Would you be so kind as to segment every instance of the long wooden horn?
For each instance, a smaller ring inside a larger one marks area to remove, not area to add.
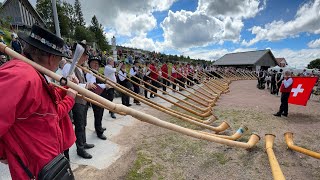
[[[197,89],[193,88],[192,86],[186,85],[188,87],[191,89],[192,89],[196,92],[197,92],[202,95],[206,97],[202,97],[198,95],[195,93],[193,93],[196,96],[199,98],[203,99],[203,100],[208,102],[211,103],[215,101],[216,100],[212,100],[210,99],[215,99],[216,96],[208,95],[202,92]],[[187,88],[182,87],[174,82],[167,78],[164,78],[171,83],[178,85],[176,86],[180,88],[181,88],[189,93],[191,93],[192,94],[191,92],[186,89]],[[158,73],[150,69],[148,69],[152,72],[158,75],[159,75]],[[177,81],[181,83],[183,83],[183,82],[177,79],[174,79]],[[165,72],[164,74],[166,74]]]
[[[208,129],[212,130],[216,132],[220,132],[223,131],[229,127],[229,125],[225,122],[223,122],[220,126],[216,127],[213,127],[206,124],[210,124],[217,119],[216,116],[212,115],[208,120],[201,120],[194,117],[181,112],[175,111],[174,110],[161,105],[154,102],[149,99],[147,99],[144,97],[131,91],[129,91],[124,87],[123,87],[119,84],[113,82],[109,79],[105,77],[105,79],[98,75],[94,74],[93,74],[94,76],[102,81],[106,82],[106,83],[114,88],[118,91],[132,97],[141,102],[148,105],[149,106],[168,114],[188,122],[202,127]],[[81,68],[84,72],[91,73],[92,73],[90,70],[81,66],[77,65],[77,67]]]
[[[194,108],[203,112],[207,112],[212,110],[211,105],[210,107],[206,106],[208,108],[204,109],[202,108],[182,99],[177,98],[177,97],[167,93],[167,95],[179,101],[183,102],[183,103],[193,107]],[[155,93],[154,92],[147,88],[136,82],[135,82],[129,78],[125,77],[122,74],[121,76],[125,78],[132,83],[136,85],[137,85],[145,90],[146,90],[151,93]],[[151,87],[156,89],[160,91],[161,92],[166,93],[166,92],[159,88],[149,83],[144,81],[141,79],[137,77],[135,77],[135,78]],[[175,103],[169,100],[163,96],[159,94],[156,95],[163,99],[171,103],[171,104]],[[186,110],[190,112],[189,109],[191,108],[188,108],[184,110]],[[179,106],[178,106],[178,107],[182,108]],[[175,105],[177,104],[173,104]]]
[[[208,135],[202,134],[194,130],[189,129],[167,122],[166,122],[148,114],[133,109],[120,104],[116,104],[109,101],[100,96],[99,96],[92,92],[77,85],[71,81],[67,81],[66,85],[71,88],[77,91],[81,94],[102,104],[112,110],[123,112],[139,120],[164,128],[190,136],[196,138],[210,141],[230,146],[248,149],[252,148],[261,139],[257,134],[252,134],[248,142],[246,143],[234,141]],[[17,53],[3,44],[0,44],[0,51],[5,53],[13,57],[21,60],[31,65],[36,69],[42,73],[43,73],[57,81],[60,81],[62,77],[59,75],[47,69],[36,63]]]

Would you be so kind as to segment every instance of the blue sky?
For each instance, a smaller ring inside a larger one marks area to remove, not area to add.
[[[118,0],[92,0],[90,1],[80,0],[84,16],[87,23],[89,23],[93,15],[97,16],[99,21],[105,28],[105,35],[109,38],[116,36],[117,40],[117,44],[172,54],[184,55],[196,58],[211,60],[215,60],[227,53],[243,51],[266,49],[271,49],[276,57],[283,57],[287,59],[289,66],[296,67],[304,67],[312,60],[320,57],[320,0],[210,0]],[[31,4],[35,5],[36,0],[30,0]],[[65,0],[73,4],[75,0]]]

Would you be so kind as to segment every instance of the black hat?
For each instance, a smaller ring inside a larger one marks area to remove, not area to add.
[[[27,43],[41,50],[51,54],[63,57],[69,57],[64,47],[65,44],[63,40],[47,30],[37,25],[33,25],[31,31],[30,35],[26,35],[26,34],[20,32],[19,31],[18,36]]]
[[[88,61],[88,65],[90,66],[90,64],[92,61],[96,61],[100,64],[98,65],[102,65],[102,63],[100,57],[96,56],[91,56],[93,57],[90,57]]]

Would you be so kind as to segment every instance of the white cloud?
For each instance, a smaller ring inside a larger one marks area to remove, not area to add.
[[[302,5],[298,10],[293,20],[287,22],[281,21],[283,20],[278,21],[274,21],[265,25],[264,27],[259,26],[255,26],[250,29],[251,33],[257,36],[249,41],[243,41],[242,44],[248,46],[252,45],[262,40],[274,41],[284,39],[290,37],[298,37],[301,32],[305,32],[313,34],[320,34],[320,0],[314,0],[316,1],[311,1]]]
[[[311,41],[308,43],[308,47],[313,48],[320,48],[320,39],[316,39],[316,40]]]
[[[185,56],[190,56],[191,58],[200,59],[210,60],[211,61],[216,60],[220,58],[226,54],[231,53],[239,52],[252,51],[256,50],[256,48],[240,48],[230,51],[226,49],[215,49],[211,50],[205,49],[201,49],[185,51],[186,52],[180,53],[183,54]]]
[[[311,61],[320,57],[320,49],[303,49],[299,50],[285,49],[282,49],[278,50],[272,50],[272,51],[276,58],[277,57],[284,57],[288,63],[289,66],[293,67],[302,68],[306,67],[309,63]]]
[[[254,17],[257,13],[263,9],[265,5],[265,1],[261,2],[258,0],[246,0],[242,1],[232,0],[199,0],[197,10],[194,12],[182,10],[173,12],[169,10],[168,15],[161,24],[164,34],[165,44],[169,47],[180,49],[186,49],[194,47],[203,47],[212,44],[223,44],[224,41],[238,42],[240,39],[240,34],[244,25],[242,20],[246,18]]]
[[[129,42],[123,44],[123,46],[130,47],[132,47],[145,50],[153,51],[160,52],[158,51],[163,51],[162,45],[163,44],[159,42],[155,42],[151,39],[146,37],[147,36],[144,32],[144,34],[140,34],[139,36],[136,36],[130,39]]]
[[[211,16],[218,17],[246,18],[254,17],[260,11],[265,8],[266,2],[266,0],[264,0],[261,4],[259,0],[240,0],[242,1],[236,0],[199,0],[198,5],[197,11],[200,11],[205,13]]]

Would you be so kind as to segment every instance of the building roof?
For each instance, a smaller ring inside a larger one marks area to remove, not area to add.
[[[275,57],[274,56],[270,50],[258,50],[256,51],[252,51],[242,52],[232,53],[226,54],[215,62],[213,65],[253,65],[257,63],[265,54],[270,53],[271,56],[274,61],[276,61]]]
[[[287,65],[288,65],[286,59],[284,58],[276,58],[277,63],[280,67],[281,62],[283,62]]]
[[[45,27],[46,25],[44,21],[38,13],[34,8],[29,1],[30,0],[17,0],[21,2],[22,2],[28,7],[29,11],[31,11],[36,17],[37,15],[37,18],[42,22],[38,22],[44,25]],[[0,8],[1,9],[11,2],[13,0],[5,0]]]

